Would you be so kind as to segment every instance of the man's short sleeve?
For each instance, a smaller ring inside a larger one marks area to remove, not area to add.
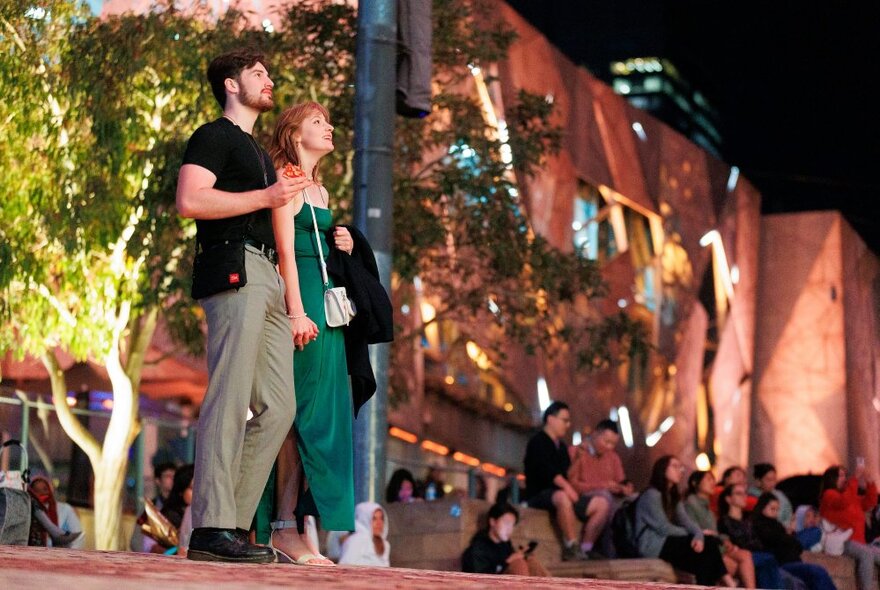
[[[183,159],[183,164],[194,164],[202,167],[212,172],[215,176],[219,176],[225,165],[229,154],[229,143],[224,129],[215,122],[206,124],[197,129],[189,140]]]

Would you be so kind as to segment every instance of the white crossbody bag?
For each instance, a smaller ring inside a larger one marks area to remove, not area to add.
[[[303,194],[305,202],[309,205],[312,216],[321,271],[324,288],[324,306],[326,322],[329,327],[337,327],[349,324],[356,314],[355,304],[348,297],[345,287],[338,287],[330,288],[326,265],[323,255],[319,231],[314,210],[304,189]]]

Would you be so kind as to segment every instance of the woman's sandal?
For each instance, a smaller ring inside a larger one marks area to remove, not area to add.
[[[273,546],[273,537],[275,531],[289,528],[297,528],[297,524],[295,520],[290,521],[275,521],[271,523],[272,533],[270,535],[269,546],[274,552],[276,556],[276,563],[282,563],[326,567],[332,567],[336,565],[328,558],[320,554],[308,553],[303,554],[299,558],[295,558],[283,551]]]

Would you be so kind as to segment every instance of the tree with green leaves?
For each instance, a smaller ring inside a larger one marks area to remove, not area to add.
[[[0,222],[0,286],[3,292],[0,349],[41,358],[49,374],[53,400],[62,428],[88,456],[95,474],[94,493],[96,545],[101,549],[120,549],[121,500],[130,446],[139,432],[138,393],[146,352],[161,316],[177,340],[194,352],[202,346],[199,318],[181,287],[186,287],[192,228],[182,224],[173,207],[175,178],[185,140],[199,119],[209,118],[211,99],[203,83],[203,52],[212,41],[211,28],[204,21],[169,12],[100,21],[76,3],[52,0],[29,9],[5,0],[0,15],[0,77],[5,93],[0,109],[0,139],[6,147],[0,156],[0,170],[6,178]],[[100,442],[71,412],[66,400],[68,388],[56,353],[61,349],[79,360],[94,358],[106,367],[113,387],[113,406],[104,440]]]
[[[336,146],[323,176],[344,218],[351,203],[355,11],[352,7],[327,0],[289,5],[274,33],[246,28],[244,16],[231,12],[218,19],[175,11],[172,6],[144,15],[96,19],[74,0],[47,0],[30,9],[10,0],[0,0],[0,146],[0,174],[5,179],[0,212],[0,350],[41,358],[50,374],[55,408],[65,432],[87,453],[95,473],[96,544],[99,549],[119,549],[121,499],[129,447],[139,431],[138,392],[146,352],[159,320],[185,351],[198,354],[203,350],[200,309],[188,296],[195,225],[178,217],[174,205],[175,182],[185,142],[197,126],[220,115],[203,75],[210,58],[234,46],[251,45],[265,50],[275,86],[276,111],[298,101],[315,100],[327,105],[337,128]],[[638,324],[621,315],[604,319],[584,305],[604,291],[599,269],[591,262],[557,250],[531,230],[517,188],[559,144],[560,131],[550,123],[551,106],[543,98],[522,92],[506,107],[506,130],[488,119],[473,89],[475,66],[487,71],[503,57],[514,36],[504,24],[493,21],[483,0],[452,0],[434,3],[435,110],[424,120],[399,120],[395,158],[394,269],[401,298],[406,300],[417,277],[442,305],[435,319],[455,320],[466,330],[479,331],[489,347],[514,339],[532,350],[577,352],[589,366],[603,365],[644,340]],[[100,442],[70,412],[57,350],[64,350],[78,360],[97,359],[107,368],[113,387],[113,408],[106,436]],[[256,132],[266,143],[275,117],[266,114]],[[422,323],[397,338],[401,343],[425,330]],[[585,340],[593,332],[604,340]]]

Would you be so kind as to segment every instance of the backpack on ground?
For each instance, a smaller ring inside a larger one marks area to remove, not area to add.
[[[614,547],[618,558],[635,558],[640,557],[637,542],[637,534],[635,530],[636,524],[636,509],[639,497],[625,499],[613,515],[610,525]]]

